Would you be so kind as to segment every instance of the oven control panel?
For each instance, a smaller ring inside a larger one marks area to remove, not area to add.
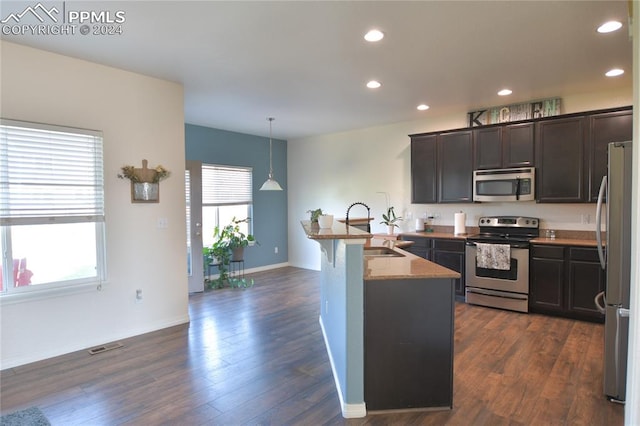
[[[512,227],[535,228],[539,228],[539,221],[537,218],[517,216],[497,216],[493,217],[481,217],[479,220],[479,227]]]

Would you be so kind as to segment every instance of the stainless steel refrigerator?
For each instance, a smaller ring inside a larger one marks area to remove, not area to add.
[[[614,402],[624,402],[626,394],[626,383],[629,319],[631,257],[631,222],[632,146],[631,142],[617,142],[608,144],[608,175],[603,178],[596,211],[596,234],[601,264],[606,271],[606,289],[596,297],[596,305],[605,315],[604,380],[604,394]],[[606,197],[606,244],[603,248],[601,231],[603,203]]]

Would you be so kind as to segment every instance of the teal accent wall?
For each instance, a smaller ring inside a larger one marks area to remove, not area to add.
[[[332,359],[335,378],[339,383],[342,402],[349,406],[348,410],[361,406],[364,413],[364,321],[363,244],[345,244],[344,240],[317,240],[322,248],[321,273],[321,319],[328,351]]]
[[[269,174],[269,138],[199,126],[186,123],[185,132],[186,160],[194,160],[210,164],[253,167],[253,233],[260,244],[245,250],[245,269],[288,262],[287,197],[287,141],[273,139],[273,164],[274,178],[282,185],[283,191],[258,191]],[[278,247],[278,254],[274,253],[274,247]]]

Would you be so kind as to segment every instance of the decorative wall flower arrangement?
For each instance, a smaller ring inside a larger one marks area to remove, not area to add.
[[[159,202],[159,182],[169,177],[171,172],[159,164],[153,168],[148,168],[148,160],[142,159],[142,168],[136,168],[135,166],[127,165],[123,166],[120,173],[117,176],[122,179],[128,179],[131,183],[131,192],[132,202]]]

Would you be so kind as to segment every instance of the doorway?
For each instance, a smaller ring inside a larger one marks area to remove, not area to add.
[[[187,159],[185,169],[186,218],[187,242],[187,255],[188,289],[189,293],[204,292],[204,261],[202,253],[203,246],[202,207],[202,162]]]

